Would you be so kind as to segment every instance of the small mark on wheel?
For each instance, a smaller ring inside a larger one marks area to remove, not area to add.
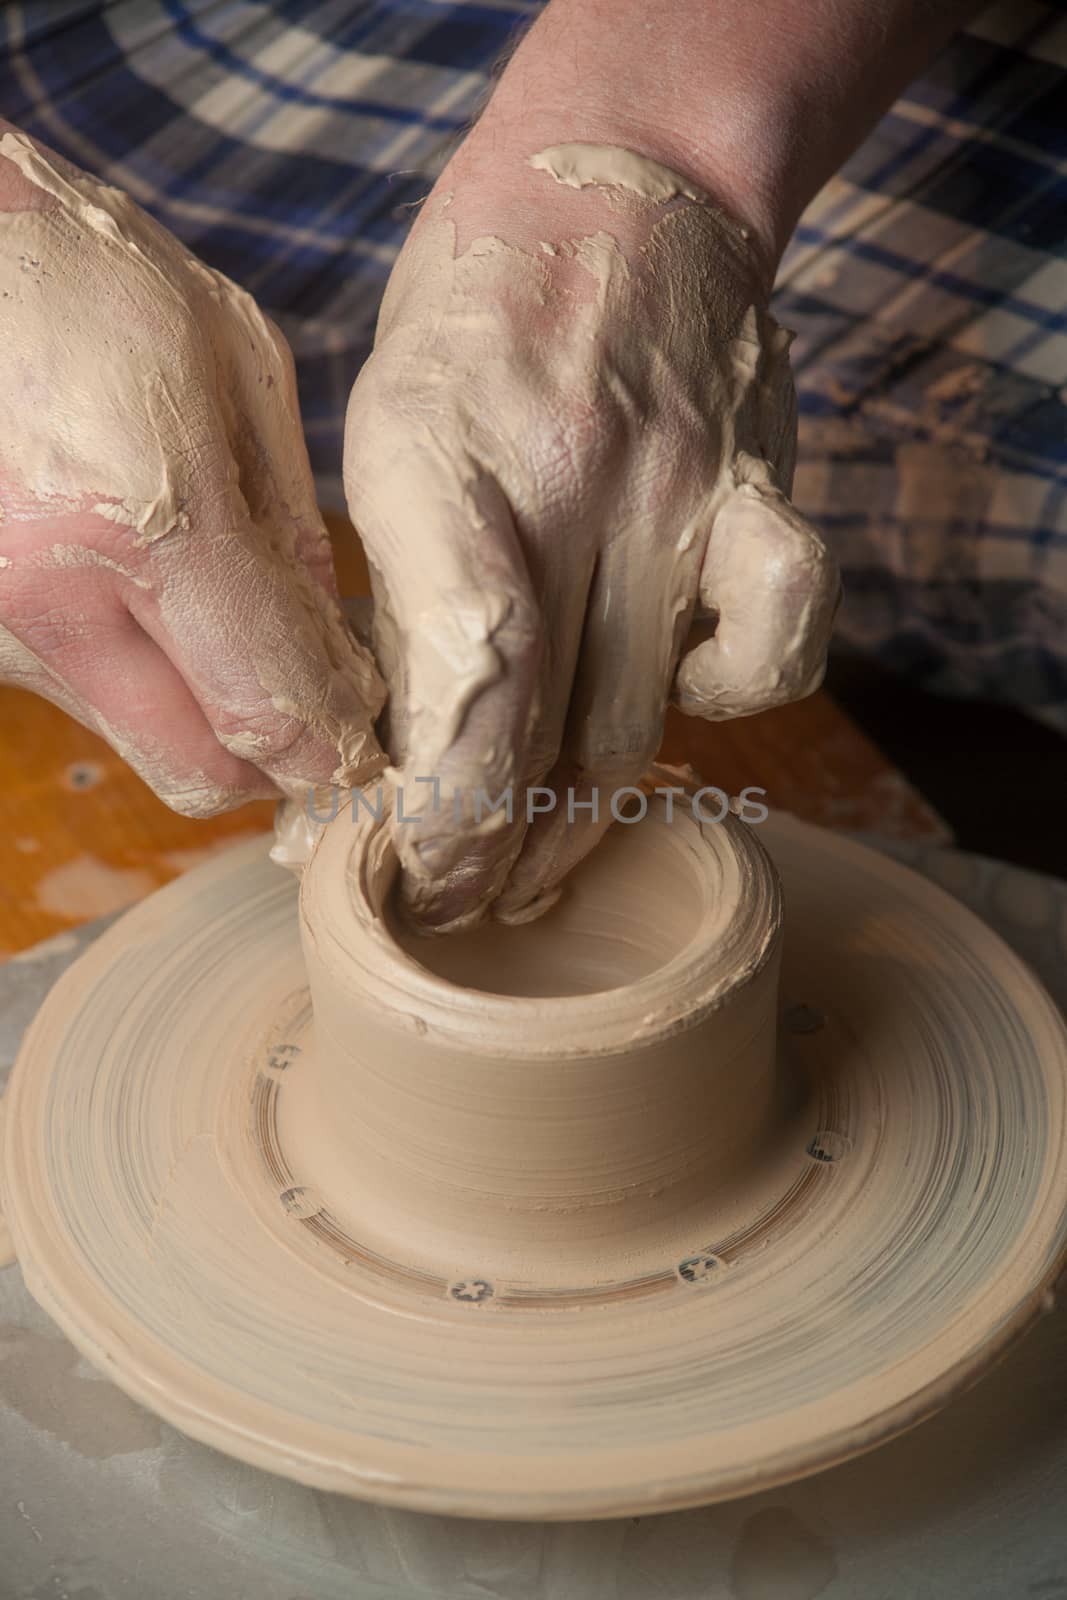
[[[471,1278],[456,1281],[449,1284],[447,1293],[450,1298],[461,1303],[474,1304],[481,1304],[492,1298],[494,1292],[492,1284],[487,1280],[476,1278]]]
[[[713,1251],[701,1251],[685,1258],[677,1264],[676,1271],[678,1277],[684,1282],[690,1284],[703,1284],[710,1281],[725,1268],[725,1263]]]
[[[272,1048],[268,1053],[267,1062],[269,1068],[278,1072],[285,1071],[300,1053],[300,1047],[292,1043],[283,1043]]]
[[[314,1189],[303,1186],[295,1186],[282,1191],[279,1197],[282,1205],[288,1215],[298,1219],[308,1219],[318,1214],[322,1209],[322,1203],[318,1194]]]

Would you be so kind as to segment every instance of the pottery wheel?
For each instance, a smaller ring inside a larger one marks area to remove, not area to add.
[[[593,1517],[688,1505],[768,1486],[863,1450],[918,1421],[971,1381],[1028,1325],[1048,1297],[1067,1244],[1067,1044],[1060,1018],[1040,987],[993,933],[931,884],[871,851],[800,824],[776,821],[762,829],[782,875],[788,918],[782,985],[781,1068],[794,1089],[787,1144],[726,1230],[693,1233],[684,1252],[667,1239],[662,1262],[585,1287],[492,1283],[477,1267],[450,1279],[375,1254],[335,1221],[313,1175],[290,1170],[278,1113],[314,1049],[297,928],[295,883],[253,842],[187,875],[124,917],[59,981],[29,1033],[7,1096],[2,1199],[28,1286],[77,1346],[127,1391],[184,1430],[243,1459],[316,1485],[415,1508],[504,1517]]]

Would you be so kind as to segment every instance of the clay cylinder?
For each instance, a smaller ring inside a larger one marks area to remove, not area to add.
[[[640,821],[617,825],[569,880],[560,902],[535,922],[428,939],[409,933],[390,904],[397,866],[387,827],[364,812],[343,812],[325,828],[305,872],[301,895],[301,932],[314,1011],[313,1096],[297,1141],[312,1146],[319,1189],[354,1237],[387,1254],[435,1268],[522,1273],[537,1259],[542,1272],[589,1254],[590,1245],[635,1239],[734,1178],[764,1142],[776,1110],[775,1019],[782,907],[776,873],[753,828],[730,816],[717,825],[695,821],[687,800],[659,798]]]

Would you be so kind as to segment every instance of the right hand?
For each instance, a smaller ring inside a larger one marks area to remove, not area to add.
[[[345,476],[350,511],[367,549],[375,587],[377,654],[390,682],[391,752],[404,769],[406,814],[423,802],[421,821],[396,827],[406,904],[422,926],[439,931],[477,921],[491,901],[506,920],[537,914],[610,823],[614,792],[637,784],[658,749],[667,699],[709,720],[747,715],[809,693],[820,683],[839,584],[835,567],[819,536],[788,501],[795,439],[795,402],[785,336],[766,312],[767,291],[744,227],[727,219],[685,180],[604,147],[564,145],[531,160],[479,126],[445,172],[414,226],[386,289],[374,352],[352,390],[346,433]],[[544,785],[558,800],[527,829],[526,788]],[[637,170],[653,185],[647,198],[615,181]],[[488,806],[511,790],[513,820]],[[428,778],[440,784],[435,812]]]
[[[173,809],[188,815],[208,815],[261,795],[301,794],[308,783],[363,782],[383,764],[373,727],[385,694],[370,654],[353,641],[340,615],[328,539],[317,506],[299,416],[292,359],[284,339],[245,292],[200,262],[135,204],[0,124],[0,255],[0,679],[41,693],[104,736]]]

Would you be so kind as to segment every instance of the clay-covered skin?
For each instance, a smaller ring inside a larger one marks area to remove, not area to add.
[[[763,309],[767,288],[746,228],[717,211],[690,180],[623,147],[575,142],[526,153],[507,205],[477,182],[439,188],[416,227],[386,294],[376,352],[353,393],[345,458],[350,500],[376,570],[379,663],[391,687],[393,751],[403,778],[432,775],[452,804],[399,836],[408,903],[423,922],[440,929],[477,922],[491,904],[512,921],[542,907],[607,824],[581,808],[593,785],[609,790],[635,780],[656,748],[667,694],[704,716],[737,716],[806,692],[818,681],[837,581],[819,541],[784,500],[792,465],[793,398],[783,336]],[[128,199],[8,131],[0,144],[0,350],[13,417],[0,442],[0,676],[46,694],[105,735],[174,808],[200,815],[270,791],[301,795],[310,782],[360,783],[383,765],[373,726],[386,692],[370,655],[348,636],[335,603],[328,547],[314,499],[286,345],[248,296],[193,257]],[[575,787],[580,811],[544,818],[523,847],[523,786],[544,779],[559,793]],[[476,819],[480,790],[493,797],[513,785],[518,820]],[[703,641],[678,660],[694,619]]]
[[[318,510],[299,418],[291,356],[284,340],[247,293],[201,263],[123,193],[100,183],[0,124],[0,678],[40,692],[104,735],[174,809],[197,816],[314,781],[360,782],[382,764],[372,725],[385,691],[369,654],[351,640],[337,606],[328,540]]]
[[[409,812],[422,808],[423,821],[397,830],[407,907],[425,927],[450,930],[477,921],[491,902],[502,917],[519,918],[551,902],[557,884],[604,832],[612,790],[636,782],[657,749],[667,699],[710,719],[744,715],[809,693],[820,681],[838,588],[835,568],[816,532],[789,506],[796,414],[785,334],[766,311],[767,276],[748,229],[725,215],[684,175],[621,147],[577,142],[532,150],[514,164],[510,194],[488,193],[471,143],[459,153],[421,213],[386,289],[374,352],[352,391],[344,468],[351,513],[367,547],[375,582],[377,655],[392,688],[390,737]],[[562,803],[526,831],[523,788],[544,782]],[[518,798],[512,825],[477,801],[511,787]],[[599,817],[582,805],[595,787],[601,792]]]

